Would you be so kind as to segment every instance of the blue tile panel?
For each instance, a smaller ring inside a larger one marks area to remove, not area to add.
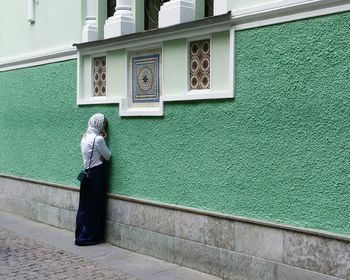
[[[132,58],[132,102],[135,103],[155,102],[159,102],[160,90],[159,67],[159,62],[160,54],[154,54],[152,55],[140,56]]]

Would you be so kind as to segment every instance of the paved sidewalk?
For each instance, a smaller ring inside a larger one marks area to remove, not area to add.
[[[218,280],[219,278],[166,262],[119,248],[106,243],[94,246],[80,247],[73,245],[75,235],[71,232],[31,221],[19,216],[0,211],[0,279],[91,279],[142,280]]]

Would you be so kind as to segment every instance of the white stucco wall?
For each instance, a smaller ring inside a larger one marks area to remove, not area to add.
[[[82,0],[61,0],[57,1],[51,0],[35,0],[35,23],[30,23],[27,19],[27,6],[28,4],[26,0],[12,0],[3,2],[0,8],[0,60],[26,55],[48,51],[72,46],[72,43],[80,42],[81,36],[82,25],[84,21],[83,14],[84,6]]]

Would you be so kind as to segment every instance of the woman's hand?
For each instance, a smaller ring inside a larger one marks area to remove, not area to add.
[[[106,131],[104,129],[101,133],[101,135],[105,140],[107,137],[108,136]]]

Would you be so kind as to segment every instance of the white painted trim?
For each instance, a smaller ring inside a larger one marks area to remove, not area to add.
[[[126,96],[120,99],[102,98],[99,99],[95,98],[78,99],[78,105],[102,104],[115,103],[119,103],[119,116],[161,116],[164,110],[163,107],[164,106],[163,102],[172,101],[208,100],[213,99],[226,99],[234,97],[234,38],[235,29],[231,26],[226,26],[219,30],[221,31],[230,30],[229,37],[229,68],[227,72],[228,74],[228,88],[222,91],[208,90],[188,91],[188,51],[190,42],[203,39],[210,39],[211,51],[213,43],[212,33],[209,32],[189,38],[185,37],[187,39],[186,46],[186,54],[185,56],[186,70],[184,74],[187,78],[185,83],[183,92],[179,92],[172,95],[167,95],[163,90],[163,67],[161,67],[161,92],[160,107],[140,108],[136,108],[128,107],[128,100]],[[128,72],[126,76],[126,91],[129,95],[129,62],[133,52],[148,49],[155,49],[159,48],[162,49],[162,64],[164,52],[162,42],[160,41],[151,43],[147,42],[136,44],[135,47],[126,48],[127,55],[126,64],[126,68]],[[98,51],[98,55],[95,53],[90,54],[91,50],[89,50],[89,54],[79,53],[81,56],[98,56],[111,50],[120,49],[119,43],[118,46],[109,46],[107,50],[104,46],[94,50]],[[145,47],[141,48],[140,49],[140,44]],[[82,72],[77,74],[81,76]]]
[[[162,96],[160,96],[159,105],[158,107],[137,108],[132,108],[128,106],[128,103],[127,98],[124,98],[120,99],[119,106],[119,116],[136,116],[134,117],[141,116],[163,116],[164,114],[164,101]]]
[[[179,39],[184,39],[203,36],[208,36],[208,34],[225,31],[231,29],[227,22],[214,25],[210,27],[197,27],[190,30],[179,30],[163,34],[158,34],[144,38],[140,38],[132,39],[118,43],[110,43],[103,46],[96,46],[89,48],[79,50],[84,55],[90,55],[96,52],[110,51],[127,48],[128,49],[138,48],[142,45],[152,45],[159,44],[163,41],[167,41]]]
[[[164,51],[162,41],[155,48],[151,49],[146,49],[142,50],[144,54],[144,52],[148,52],[148,54],[156,53],[154,54],[160,54],[160,75],[159,79],[160,85],[160,91],[159,102],[155,103],[155,107],[148,106],[150,107],[133,107],[129,106],[129,98],[131,94],[131,85],[132,81],[131,77],[132,69],[132,58],[140,55],[138,51],[134,52],[127,50],[127,64],[125,69],[127,69],[127,80],[126,87],[127,89],[124,94],[124,97],[120,99],[119,106],[119,116],[163,116],[164,112],[163,91],[163,55]]]
[[[65,48],[47,50],[45,51],[28,54],[22,56],[18,56],[5,59],[0,61],[0,72],[21,68],[31,67],[34,66],[46,64],[55,62],[68,60],[77,58],[77,52],[75,47],[68,46],[70,47],[63,47]]]
[[[349,0],[282,0],[284,1],[279,0],[268,4],[259,5],[251,8],[241,9],[232,12],[233,23],[236,30],[242,30],[281,23],[292,21],[309,18],[333,14],[348,11],[350,11],[350,7]]]
[[[83,95],[83,82],[81,78],[82,78],[83,70],[82,57],[78,51],[77,60],[77,94],[77,105],[85,105],[106,104],[116,104],[120,102],[119,98],[115,97],[109,97],[108,94],[108,86],[106,89],[106,96],[93,96],[93,92],[92,83],[90,83],[90,97],[88,98],[84,98]],[[91,57],[91,65],[90,69],[91,73],[90,72],[91,79],[93,79],[92,74],[93,76],[93,67],[92,62],[93,58],[103,56],[107,56],[107,53],[98,53],[92,56]],[[108,72],[108,64],[106,61],[106,69]]]
[[[77,92],[76,101],[78,106],[80,103],[80,97],[82,90],[82,84],[81,73],[83,73],[82,68],[82,62],[81,64],[82,59],[80,54],[78,51],[77,56]]]
[[[182,94],[170,95],[164,96],[164,101],[182,101],[201,100],[220,99],[227,98],[231,98],[233,97],[232,92],[228,91],[207,91],[207,93],[203,92],[205,91],[201,91],[198,93]]]
[[[230,30],[230,34],[229,39],[230,40],[229,45],[230,50],[229,53],[229,69],[228,73],[229,77],[228,82],[229,80],[229,93],[230,93],[232,98],[236,97],[235,96],[235,46],[235,28],[232,26]]]
[[[87,98],[83,99],[83,98],[77,100],[77,105],[87,105],[104,104],[116,104],[120,102],[121,101],[117,98],[110,98],[103,96],[101,97],[95,97]]]
[[[350,5],[349,0],[278,0],[268,4],[260,5],[250,8],[236,10],[232,11],[232,20],[235,30],[243,30],[257,27],[270,25],[297,20],[343,12],[350,11]],[[68,46],[63,48],[54,49],[17,56],[0,60],[0,72],[29,67],[55,62],[68,60],[77,58],[75,47]],[[107,45],[104,50],[105,51],[116,49],[137,47],[140,43],[156,43],[162,40],[170,40],[195,36],[199,36],[224,30],[221,26],[216,25],[207,30],[199,27],[187,32],[179,31],[162,35],[155,35],[146,39],[141,40],[137,39],[131,40],[118,44],[118,47]],[[94,53],[94,48],[84,51],[84,54],[90,54]]]

